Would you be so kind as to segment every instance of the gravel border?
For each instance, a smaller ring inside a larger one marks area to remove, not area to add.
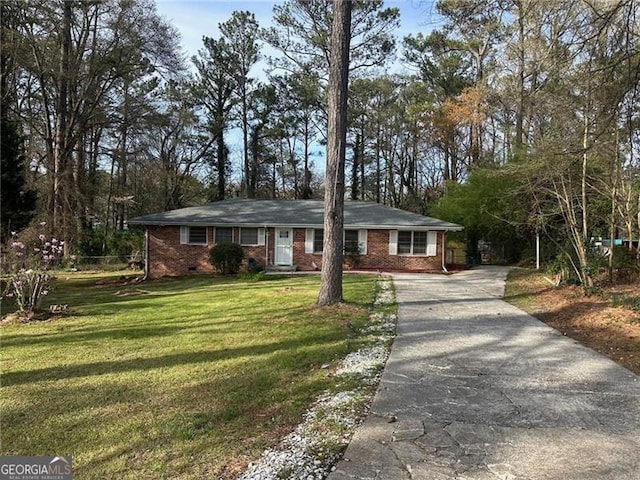
[[[381,308],[396,302],[391,279],[386,277],[378,277],[375,287],[374,309],[369,316],[367,325],[360,332],[369,345],[346,356],[331,375],[358,380],[358,386],[350,390],[340,391],[336,393],[326,393],[320,396],[304,415],[304,420],[295,430],[284,438],[276,448],[266,450],[257,462],[249,464],[248,469],[240,476],[238,480],[322,480],[326,478],[341,457],[356,428],[368,412],[375,388],[371,388],[378,383],[394,337],[397,319],[396,315],[383,312]]]

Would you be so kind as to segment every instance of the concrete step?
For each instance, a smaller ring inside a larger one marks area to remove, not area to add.
[[[270,265],[265,268],[266,273],[267,272],[293,272],[297,271],[297,266],[295,265]]]

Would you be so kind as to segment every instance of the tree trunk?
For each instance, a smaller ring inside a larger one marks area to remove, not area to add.
[[[361,138],[359,133],[357,133],[353,150],[353,161],[351,173],[351,189],[350,196],[351,200],[357,200],[359,193],[358,178],[360,158],[360,148]]]
[[[377,131],[375,147],[376,171],[376,183],[375,187],[376,203],[381,203],[381,172],[380,149],[380,145],[379,141],[380,129],[378,125]]]
[[[309,121],[309,117],[305,115],[304,132],[304,169],[303,188],[301,199],[311,199],[312,195],[311,184],[311,172],[309,166],[309,146],[310,142]]]
[[[250,162],[248,148],[249,150],[248,129],[249,128],[248,121],[248,111],[246,86],[244,83],[241,87],[242,105],[242,110],[241,114],[242,118],[243,150],[243,155],[245,175],[245,193],[248,198],[255,198],[256,192],[255,183],[252,182],[252,175],[254,170],[257,170],[257,156],[253,157],[252,165]]]
[[[52,203],[52,226],[57,235],[66,240],[66,232],[64,232],[65,221],[64,182],[68,165],[67,127],[68,103],[70,68],[71,33],[72,5],[70,1],[65,1],[63,7],[61,54],[58,75],[58,95],[56,100],[55,115],[56,120],[55,129],[55,140]]]
[[[127,167],[128,163],[127,152],[127,143],[129,122],[128,107],[128,99],[129,81],[125,78],[123,88],[123,120],[121,128],[121,145],[119,159],[119,171],[118,182],[119,184],[118,193],[120,197],[117,212],[117,230],[124,230],[125,206],[124,197],[126,196],[127,180]]]
[[[524,109],[524,101],[525,89],[524,85],[525,75],[525,57],[524,42],[525,36],[524,21],[523,2],[516,2],[518,13],[518,39],[519,43],[518,48],[518,98],[516,108],[516,120],[514,146],[516,155],[520,155],[523,145],[523,131]]]
[[[364,154],[364,132],[361,133],[362,141],[362,153],[361,158],[359,163],[360,171],[360,180],[361,184],[360,193],[360,199],[365,202],[365,164],[364,159],[365,161]]]
[[[344,172],[346,145],[349,56],[351,17],[352,2],[348,0],[333,0],[333,21],[331,39],[328,102],[328,125],[327,164],[325,180],[324,223],[324,240],[321,282],[318,300],[318,305],[330,305],[342,302],[343,219],[344,213]]]
[[[213,201],[224,200],[225,196],[226,182],[226,148],[224,140],[224,135],[221,127],[216,133],[217,153],[217,183],[215,195]],[[223,122],[219,118],[219,123]]]

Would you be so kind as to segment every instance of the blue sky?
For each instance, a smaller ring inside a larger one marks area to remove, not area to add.
[[[202,46],[202,36],[218,37],[218,24],[223,22],[230,18],[232,12],[236,10],[247,10],[254,13],[260,25],[264,27],[271,25],[272,11],[273,5],[280,2],[269,0],[250,0],[246,1],[234,0],[157,0],[157,8],[159,13],[169,20],[180,31],[182,38],[182,45],[188,58],[196,54],[198,49]],[[426,32],[432,28],[436,18],[434,14],[434,0],[385,0],[385,6],[399,8],[401,13],[401,26],[396,34],[399,41],[405,36],[411,33]]]

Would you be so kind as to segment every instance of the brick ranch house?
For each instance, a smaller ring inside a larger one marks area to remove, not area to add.
[[[289,267],[305,271],[315,270],[322,267],[323,227],[323,200],[261,200],[236,198],[203,205],[147,215],[129,220],[129,225],[143,225],[146,229],[146,274],[151,278],[183,275],[191,273],[213,273],[214,269],[208,261],[209,250],[219,242],[238,242],[244,249],[246,259],[253,258],[261,265],[268,267]],[[356,252],[351,266],[366,269],[424,271],[445,271],[446,231],[462,231],[462,226],[371,202],[346,201],[344,211],[344,240],[346,252]]]

